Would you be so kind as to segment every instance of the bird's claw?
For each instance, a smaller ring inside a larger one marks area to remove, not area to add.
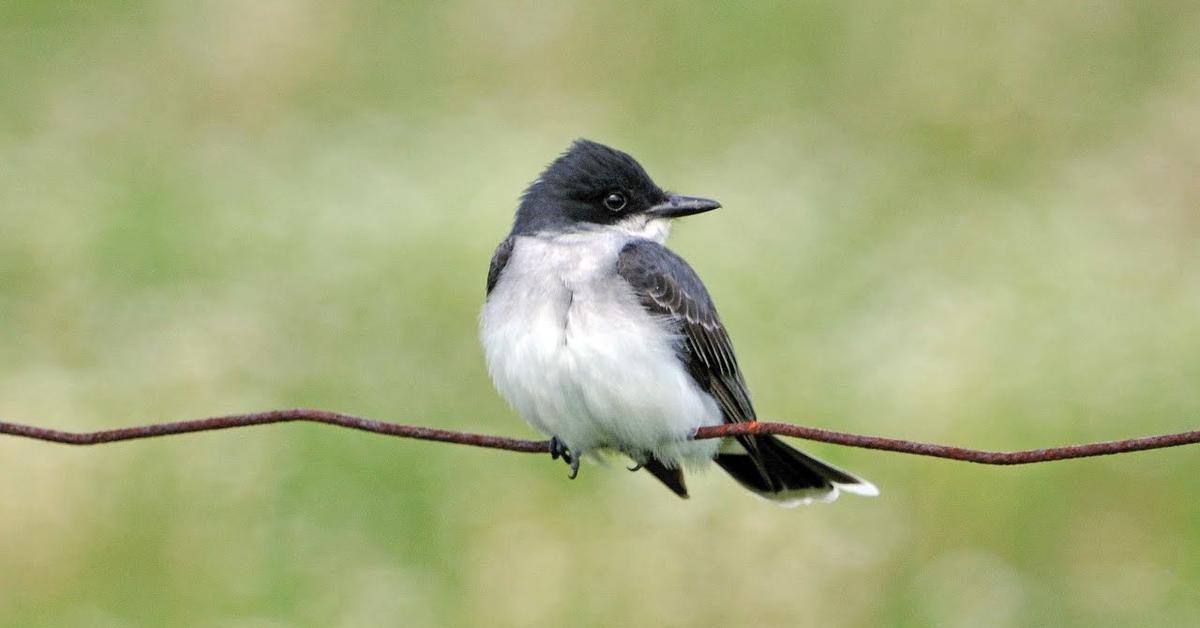
[[[569,478],[574,479],[577,477],[580,465],[580,456],[571,451],[569,447],[560,439],[556,435],[550,438],[549,449],[552,459],[558,460],[560,457],[570,466]]]
[[[552,436],[549,442],[549,452],[553,460],[556,460],[562,457],[566,460],[569,456],[569,450],[563,441],[556,436]]]
[[[580,461],[579,456],[575,455],[571,455],[569,462],[570,467],[569,478],[573,480],[577,477],[580,465]]]
[[[627,467],[627,470],[631,472],[635,472],[640,470],[643,468],[643,464],[635,462],[635,464],[631,467]]]

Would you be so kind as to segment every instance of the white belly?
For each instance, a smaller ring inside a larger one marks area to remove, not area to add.
[[[507,265],[482,311],[481,335],[489,370],[497,389],[530,424],[547,436],[558,436],[572,451],[583,452],[604,448],[617,449],[639,460],[649,453],[670,466],[711,460],[720,442],[687,440],[699,426],[720,424],[723,418],[714,400],[697,386],[675,355],[674,339],[661,323],[645,311],[616,271],[616,257],[627,240],[607,233],[550,237],[518,236]]]

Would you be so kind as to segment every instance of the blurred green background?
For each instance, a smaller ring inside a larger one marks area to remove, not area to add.
[[[525,185],[576,136],[627,149],[666,187],[721,199],[726,209],[678,225],[672,244],[704,277],[725,317],[764,419],[1004,450],[1197,428],[1200,396],[1200,3],[1133,1],[667,4],[258,2],[9,2],[0,3],[0,409],[3,419],[81,430],[289,406],[316,406],[391,420],[510,435],[533,435],[491,389],[475,335],[487,263]],[[286,425],[80,449],[0,437],[0,626],[734,626],[1194,626],[1200,613],[1200,450],[1182,449],[1016,468],[987,467],[811,444],[805,447],[876,482],[884,495],[786,511],[748,496],[717,472],[691,478],[692,500],[677,500],[647,476],[591,465],[572,483],[561,464],[539,457],[398,440],[310,425]]]

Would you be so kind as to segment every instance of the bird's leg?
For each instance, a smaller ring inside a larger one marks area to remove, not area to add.
[[[576,479],[580,465],[580,456],[572,451],[563,441],[556,436],[552,436],[549,445],[549,450],[553,460],[561,457],[570,467],[569,479]]]

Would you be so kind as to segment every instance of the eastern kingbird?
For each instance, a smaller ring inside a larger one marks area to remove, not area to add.
[[[727,333],[701,280],[684,260],[663,246],[673,219],[720,208],[716,201],[662,191],[630,155],[591,141],[578,140],[531,184],[521,198],[510,235],[496,248],[487,277],[487,295],[481,318],[481,337],[490,374],[499,392],[535,428],[551,438],[551,455],[564,458],[575,478],[582,457],[603,449],[624,453],[681,497],[688,497],[682,468],[698,468],[713,460],[746,489],[785,506],[835,499],[841,490],[862,495],[878,495],[873,484],[797,451],[773,436],[746,436],[722,440],[690,440],[698,427],[757,420]]]

